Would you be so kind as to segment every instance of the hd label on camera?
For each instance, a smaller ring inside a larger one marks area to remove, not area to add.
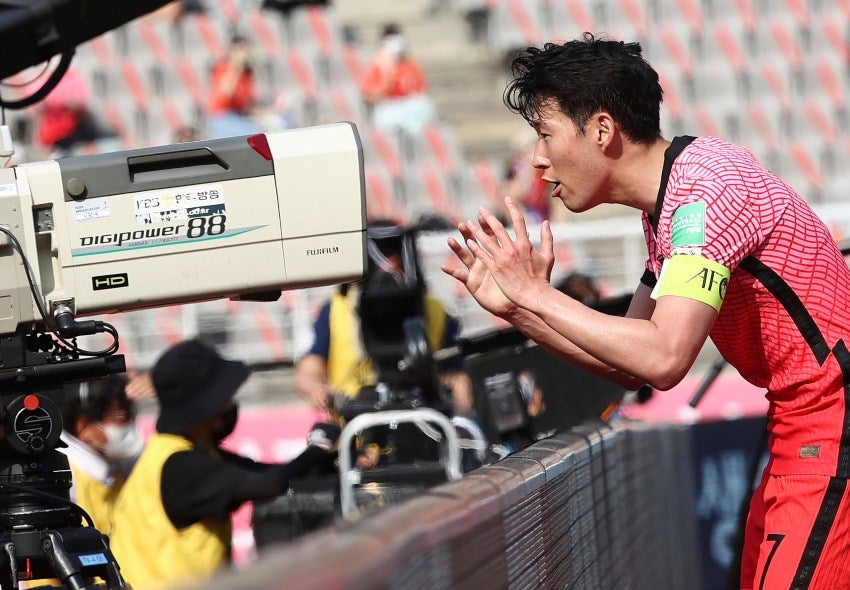
[[[118,274],[102,275],[92,277],[92,289],[95,291],[110,289],[121,288],[129,286],[128,276],[127,273],[116,273]]]

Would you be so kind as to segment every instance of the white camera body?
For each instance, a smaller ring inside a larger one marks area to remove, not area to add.
[[[0,170],[0,225],[16,236],[35,278],[35,290],[49,317],[58,306],[66,306],[76,316],[109,313],[222,298],[259,298],[288,289],[342,283],[361,279],[366,269],[366,232],[365,191],[362,145],[355,125],[345,122],[258,135],[203,141],[38,162]],[[0,232],[0,335],[15,333],[42,321],[22,259],[6,235]]]

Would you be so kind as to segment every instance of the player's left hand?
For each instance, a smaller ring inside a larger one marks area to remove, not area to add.
[[[531,243],[523,216],[512,199],[506,197],[505,202],[515,233],[514,239],[510,236],[500,221],[487,209],[481,209],[478,217],[479,225],[469,224],[473,239],[467,240],[467,246],[476,259],[483,263],[505,296],[518,306],[533,311],[538,302],[540,293],[550,287],[550,278],[554,263],[554,250],[552,233],[548,221],[543,222],[540,232],[541,247],[539,252]]]

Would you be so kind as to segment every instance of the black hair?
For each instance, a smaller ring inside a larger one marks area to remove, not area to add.
[[[402,33],[401,28],[399,24],[394,22],[390,22],[383,25],[381,32],[381,39],[391,35],[398,35]]]
[[[117,403],[120,410],[126,411],[128,416],[134,417],[135,413],[134,402],[127,397],[125,390],[128,381],[125,374],[112,374],[105,378],[91,381],[81,384],[78,390],[73,392],[66,392],[62,406],[62,417],[64,428],[76,436],[76,423],[79,417],[84,417],[90,422],[99,422],[103,420],[113,403]]]
[[[514,57],[511,66],[513,77],[505,89],[503,100],[507,107],[530,122],[538,118],[547,100],[554,99],[560,108],[572,121],[579,132],[583,132],[586,124],[593,115],[601,111],[609,112],[627,137],[636,143],[649,144],[660,137],[660,105],[664,97],[657,73],[642,56],[641,44],[594,37],[593,33],[584,33],[583,38],[562,43],[546,43],[541,47],[529,47]]]

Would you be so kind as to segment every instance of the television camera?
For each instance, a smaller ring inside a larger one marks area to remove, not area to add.
[[[67,459],[57,448],[62,427],[59,407],[65,384],[100,378],[126,369],[115,329],[105,321],[81,317],[223,298],[275,301],[282,290],[360,280],[366,269],[365,192],[362,148],[356,126],[343,122],[286,131],[66,158],[0,169],[0,424],[0,541],[6,558],[0,556],[0,586],[16,588],[20,579],[58,578],[68,588],[86,588],[96,576],[112,588],[125,587],[104,535],[91,526],[91,520],[68,500],[71,477]],[[78,345],[78,337],[105,332],[113,342],[101,350],[87,350]]]

